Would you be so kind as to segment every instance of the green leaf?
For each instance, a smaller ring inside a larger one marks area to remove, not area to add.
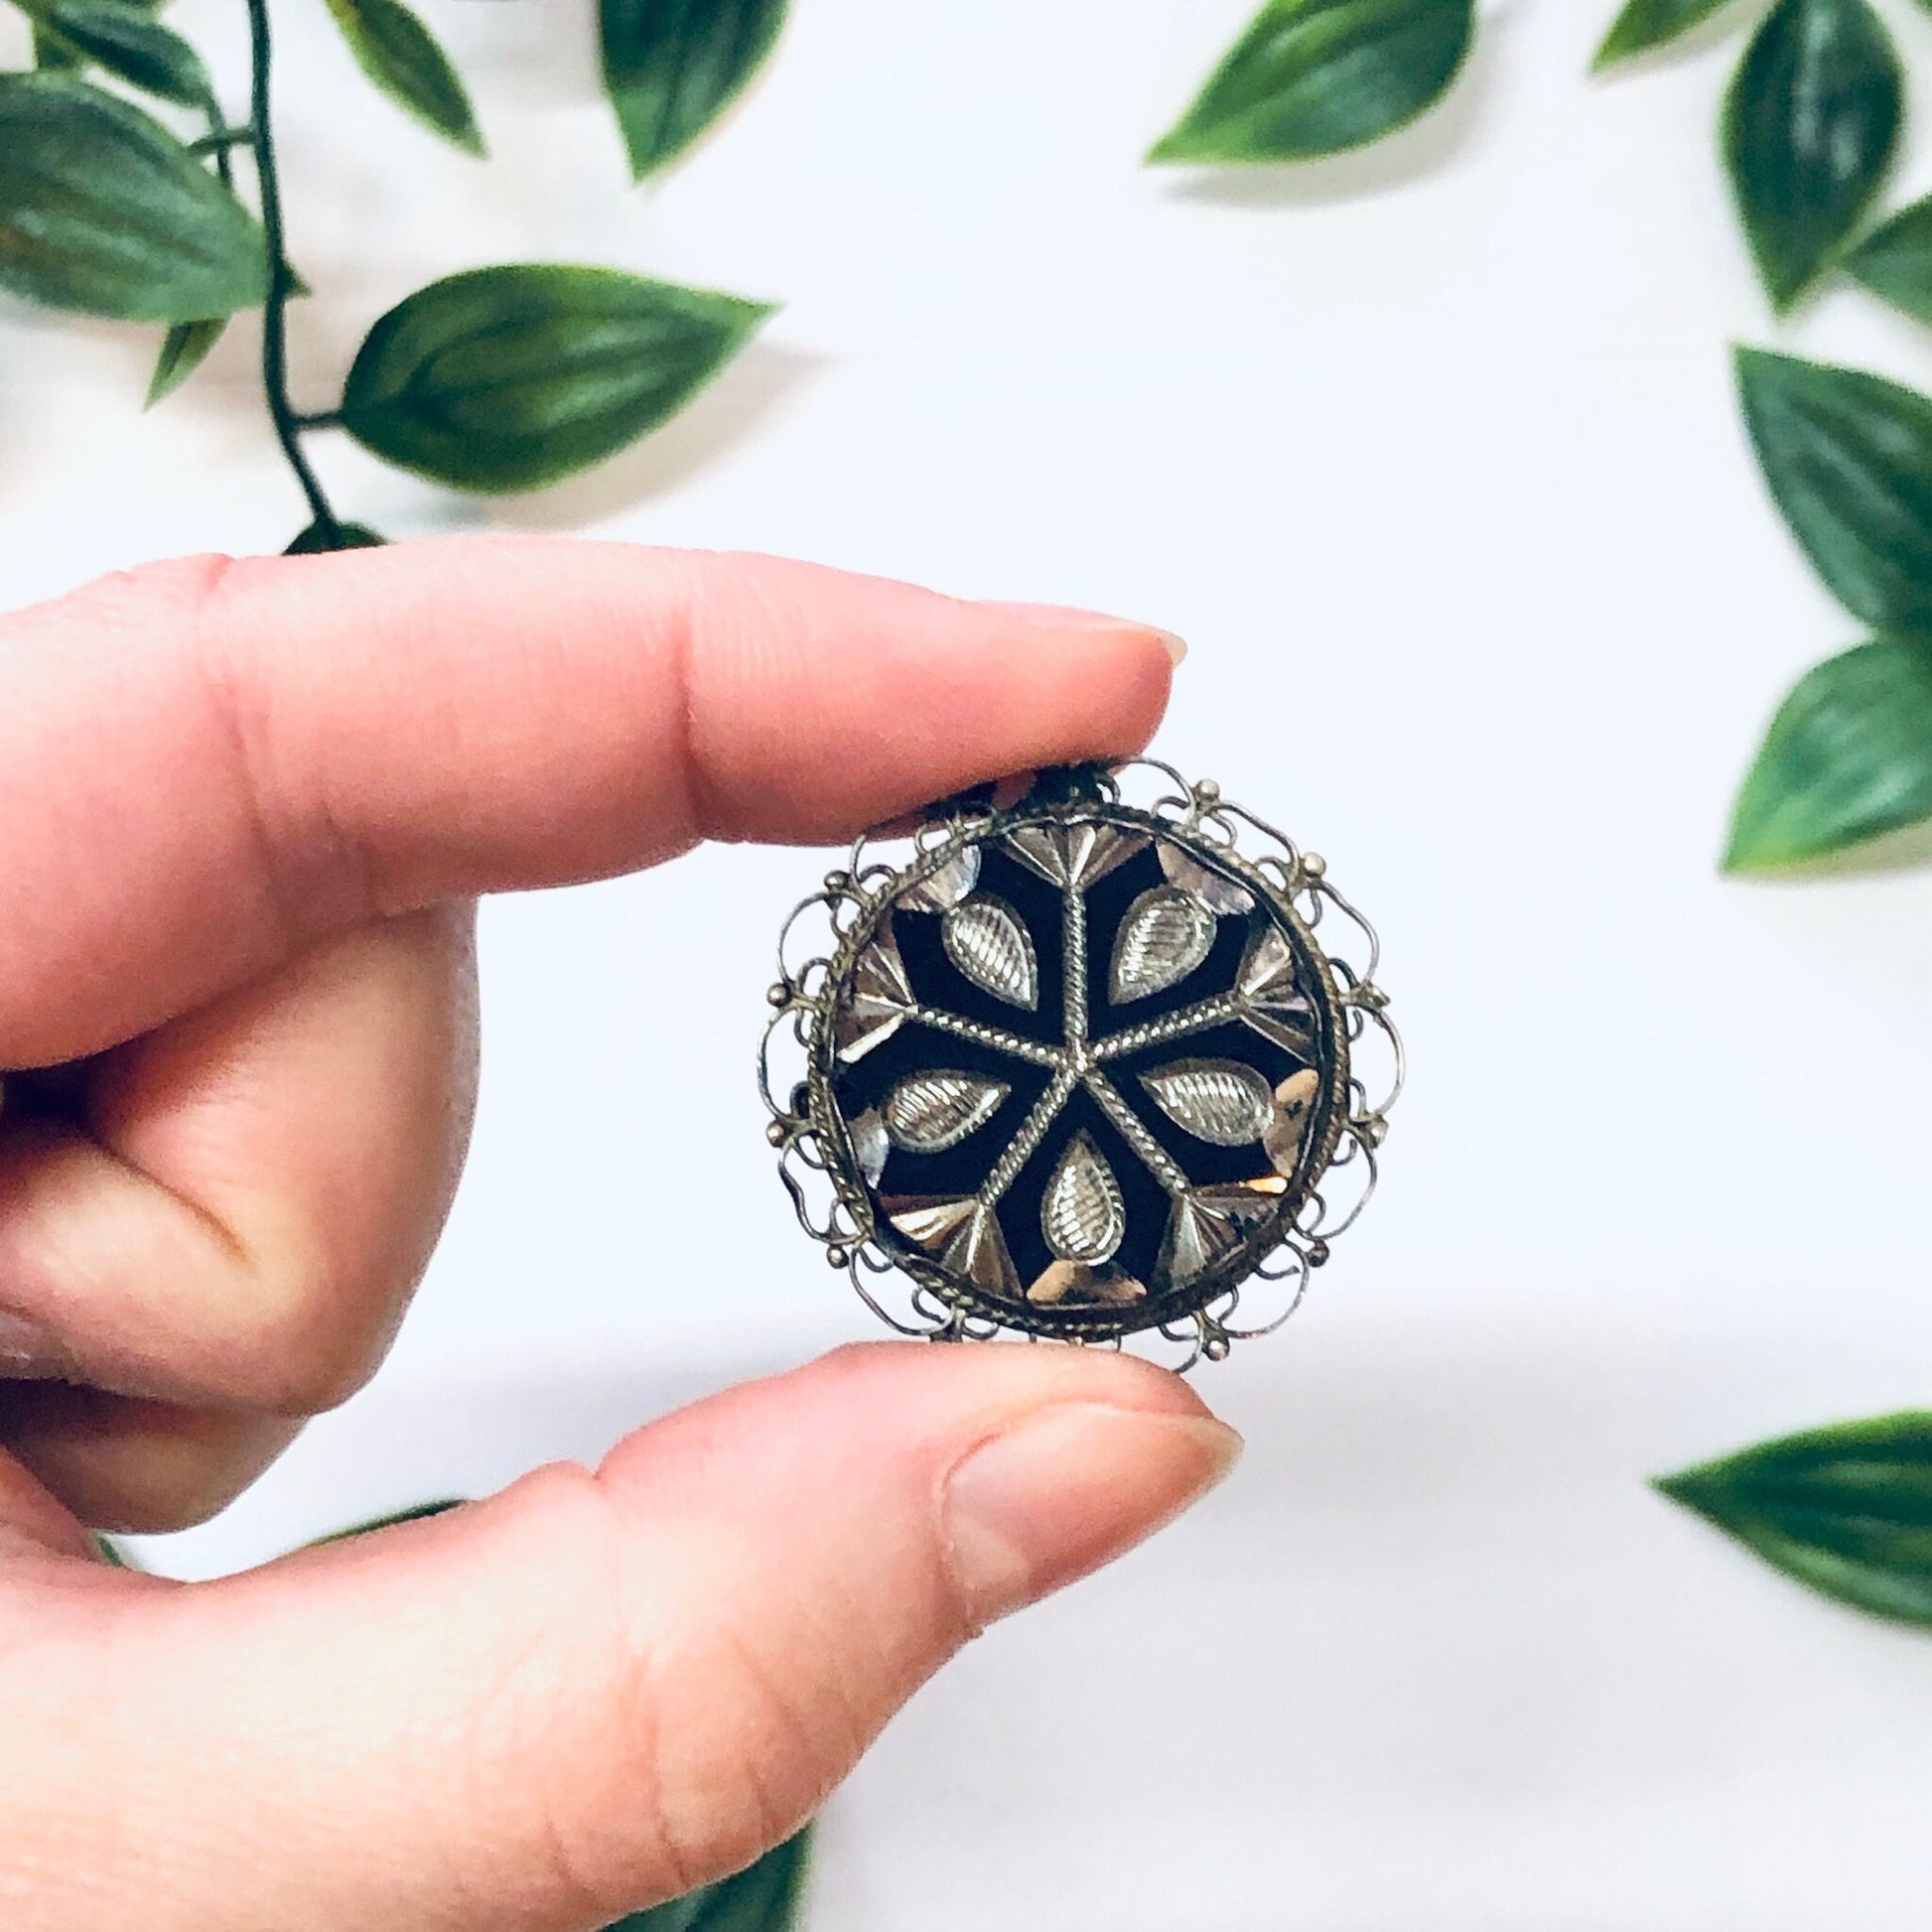
[[[1736,0],[1627,0],[1600,44],[1592,62],[1592,71],[1599,72],[1636,56],[1670,44],[1733,4]]]
[[[185,39],[124,0],[33,0],[30,10],[38,29],[84,61],[149,93],[184,104],[203,106],[212,100],[211,80],[198,53]]]
[[[342,409],[343,423],[361,444],[391,463],[462,488],[495,492],[539,487],[606,459],[669,418],[733,355],[769,310],[769,306],[590,267],[511,265],[460,273],[422,289],[377,321],[360,348],[347,377]]]
[[[716,1884],[619,1921],[606,1932],[787,1932],[796,1920],[809,1860],[811,1829],[809,1825],[743,1871]]]
[[[1932,323],[1932,196],[1904,207],[1870,232],[1843,260],[1843,268],[1870,291],[1920,321]]]
[[[0,286],[46,305],[124,320],[172,323],[223,316],[262,303],[267,282],[261,228],[235,198],[159,123],[123,100],[69,75],[38,73],[0,75]]]
[[[1932,816],[1932,646],[1913,639],[1881,638],[1862,645],[1814,668],[1794,687],[1776,714],[1736,803],[1725,868],[1731,872],[1766,872],[1832,854]]]
[[[317,1548],[348,1540],[396,1525],[430,1518],[462,1506],[462,1499],[440,1499],[408,1507],[329,1534],[304,1547]],[[383,540],[366,531],[373,542],[346,546],[319,544],[307,546],[311,550],[349,547],[380,547]],[[284,554],[303,554],[297,547],[303,540],[299,538]],[[339,526],[342,530],[361,530],[363,526],[346,524]]]
[[[467,152],[482,157],[485,148],[467,92],[456,69],[429,30],[400,0],[328,0],[328,5],[361,69],[380,89],[427,126]]]
[[[1305,159],[1333,153],[1376,141],[1418,116],[1443,97],[1468,55],[1474,32],[1473,0],[1270,0],[1216,69],[1178,123],[1149,153],[1151,163],[1243,163]]]
[[[1755,452],[1774,499],[1820,576],[1848,610],[1876,629],[1932,632],[1932,399],[1870,374],[1754,349],[1738,349],[1735,360],[1743,413]]]
[[[36,26],[32,33],[32,48],[36,68],[48,71],[73,70],[83,65],[77,53],[63,42]]]
[[[179,388],[205,359],[225,329],[225,319],[191,322],[173,325],[165,337],[143,407],[151,408]]]
[[[1908,1412],[1790,1436],[1657,1480],[1656,1488],[1739,1539],[1760,1557],[1818,1591],[1883,1617],[1932,1628],[1932,1413]]]
[[[1863,0],[1780,0],[1751,40],[1725,99],[1722,137],[1734,198],[1761,280],[1776,310],[1784,312],[1823,268],[1857,221],[1885,175],[1902,119],[1902,83],[1898,61],[1884,26]]]
[[[312,522],[285,548],[284,555],[324,554],[366,548],[385,547],[389,540],[368,526],[354,521],[339,521],[331,525]],[[457,1505],[448,1502],[428,1505],[346,1531],[343,1535],[358,1534],[363,1530],[382,1527],[388,1522],[410,1520],[439,1513]]]
[[[772,47],[785,15],[785,0],[600,0],[600,27],[605,83],[618,117],[634,177],[640,180],[682,153],[744,88]]]

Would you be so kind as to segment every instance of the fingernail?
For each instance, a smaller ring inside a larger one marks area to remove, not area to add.
[[[1032,603],[983,600],[983,607],[1026,621],[1061,629],[1118,632],[1128,631],[1153,635],[1161,641],[1173,664],[1177,667],[1187,654],[1187,645],[1178,635],[1156,626],[1130,620],[1075,608]]]
[[[70,1364],[68,1351],[46,1330],[37,1323],[0,1310],[0,1380],[59,1379]]]
[[[1241,1438],[1212,1418],[1128,1410],[1091,1404],[1062,1404],[1032,1415],[971,1451],[953,1470],[945,1491],[944,1519],[957,1581],[976,1623],[989,1623],[1093,1571],[1153,1533],[1221,1480],[1239,1458]]]

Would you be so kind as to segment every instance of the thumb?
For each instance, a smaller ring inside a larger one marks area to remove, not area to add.
[[[1167,1520],[1229,1468],[1238,1443],[1178,1380],[1130,1358],[1045,1347],[873,1344],[699,1404],[629,1437],[594,1474],[574,1465],[543,1468],[491,1500],[200,1587],[91,1574],[84,1589],[55,1562],[0,1571],[0,1636],[18,1639],[38,1599],[45,1626],[33,1641],[0,1643],[0,1693],[12,1745],[0,1758],[0,1918],[17,1931],[331,1932],[355,1924],[391,1932],[580,1932],[736,1869],[809,1816],[901,1702],[976,1629],[1108,1560]]]

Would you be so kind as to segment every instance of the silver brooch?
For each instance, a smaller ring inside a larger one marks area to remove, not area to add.
[[[1370,926],[1328,882],[1323,862],[1202,783],[1146,759],[1112,771],[1088,766],[1042,773],[1016,799],[988,787],[932,808],[897,866],[878,855],[889,834],[870,833],[786,922],[759,1068],[771,1139],[801,1223],[879,1315],[902,1333],[944,1338],[1022,1334],[1094,1343],[1147,1333],[1193,1362],[1281,1324],[1368,1197],[1403,1067]],[[1150,773],[1160,794],[1136,806],[1122,787]]]

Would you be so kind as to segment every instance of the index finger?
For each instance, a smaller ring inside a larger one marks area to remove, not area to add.
[[[1045,764],[1124,755],[1144,744],[1165,703],[1173,657],[1163,632],[1123,621],[965,603],[899,584],[780,560],[523,537],[465,537],[321,558],[184,561],[129,573],[0,622],[0,1067],[48,1064],[103,1048],[266,972],[328,930],[460,896],[588,880],[656,863],[703,838],[827,842],[984,778]]]

